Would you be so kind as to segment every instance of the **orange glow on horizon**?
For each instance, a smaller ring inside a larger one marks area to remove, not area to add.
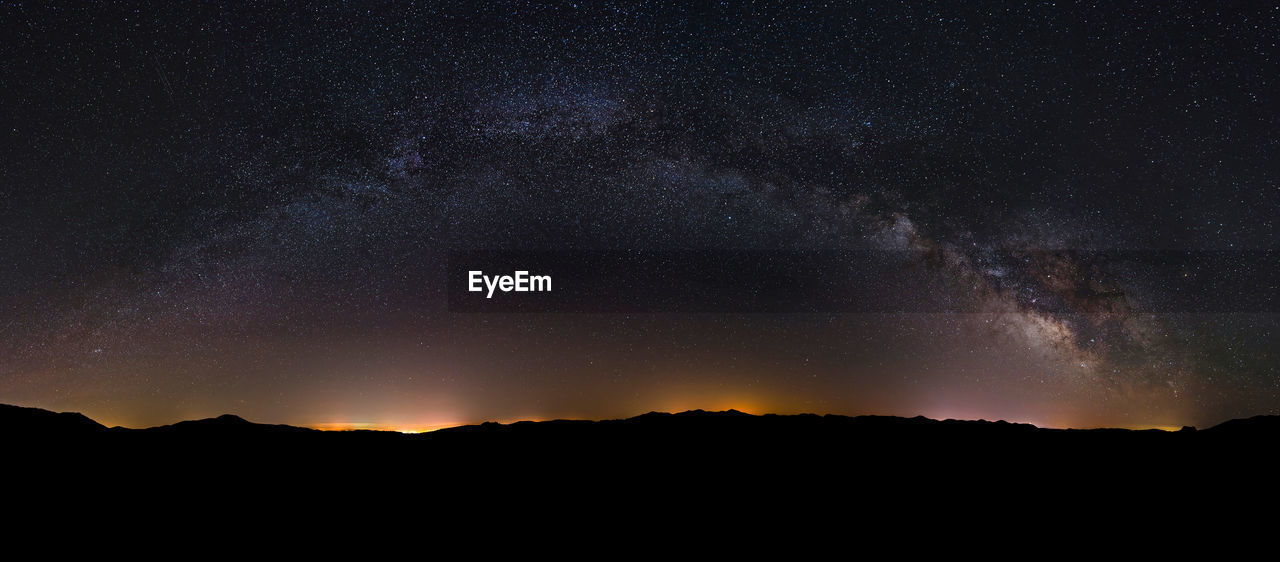
[[[1183,426],[1171,425],[1146,425],[1138,424],[1140,425],[1116,426],[1123,429],[1138,430],[1157,430],[1169,432],[1173,432],[1180,431]]]
[[[324,431],[352,431],[356,430],[389,431],[410,434],[426,433],[442,429],[492,422],[507,425],[519,422],[542,422],[556,420],[583,420],[588,418],[571,417],[534,417],[479,421],[404,425],[388,423],[358,422],[332,422],[314,423],[303,426],[313,429]],[[804,413],[824,414],[816,412],[787,412],[765,409],[752,402],[724,401],[711,404],[701,404],[691,401],[688,406],[677,409],[657,410],[648,410],[669,413],[677,413],[695,410],[718,412],[733,410],[754,415],[764,415],[768,414],[789,415]],[[1039,423],[1029,420],[1003,419],[1010,423],[1026,423],[1047,429],[1086,429],[1105,428],[1139,430],[1179,431],[1183,428],[1179,425],[1155,424],[1125,424],[1096,426],[1084,424],[1079,425],[1046,423]],[[924,415],[940,421],[950,419],[965,421],[1001,421],[999,418],[938,416]],[[602,419],[619,419],[642,414],[648,411],[619,417]],[[839,414],[853,417],[872,414]],[[900,417],[912,417],[912,415],[903,415]],[[874,414],[878,415],[895,415],[893,414]]]
[[[462,423],[441,423],[422,425],[405,425],[364,422],[325,422],[323,423],[314,423],[303,426],[313,429],[324,431],[353,431],[358,430],[381,431],[390,431],[411,434],[422,433],[468,424]]]

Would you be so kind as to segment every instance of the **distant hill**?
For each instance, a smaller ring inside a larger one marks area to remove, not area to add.
[[[1248,418],[1229,420],[1204,431],[1215,435],[1230,434],[1240,435],[1244,434],[1260,436],[1268,435],[1273,436],[1280,435],[1280,416],[1270,415],[1261,415]]]
[[[131,506],[164,505],[174,511],[248,505],[268,511],[287,505],[295,517],[310,518],[317,514],[377,512],[389,504],[412,510],[434,510],[443,503],[502,517],[512,510],[526,516],[543,509],[603,517],[632,510],[637,515],[675,509],[693,525],[713,505],[749,518],[769,506],[772,520],[839,510],[920,518],[919,509],[979,511],[995,516],[1102,502],[1158,505],[1198,498],[1247,498],[1273,480],[1271,447],[1280,433],[1280,417],[1234,420],[1203,431],[1057,430],[1001,421],[936,420],[920,417],[813,415],[754,415],[736,411],[653,412],[625,419],[596,421],[566,420],[468,425],[416,435],[385,431],[321,431],[284,425],[258,424],[230,415],[145,429],[107,428],[79,414],[0,405],[0,456],[3,468],[28,490],[73,495],[108,495],[110,503]]]
[[[106,431],[106,427],[79,413],[66,412],[58,413],[42,409],[0,404],[0,437],[11,438],[21,436],[44,436],[53,437],[97,434]]]
[[[238,416],[230,414],[226,414],[213,418],[184,421],[169,425],[154,427],[136,431],[157,434],[163,433],[187,435],[237,435],[263,433],[281,433],[292,434],[313,432],[317,430],[286,425],[261,424],[250,422]]]
[[[492,422],[448,428],[421,434],[407,435],[392,431],[362,430],[333,432],[279,424],[254,423],[232,414],[142,429],[108,428],[79,413],[67,412],[59,413],[41,409],[0,404],[0,435],[29,437],[150,435],[172,437],[290,435],[326,435],[347,440],[352,436],[395,436],[407,441],[446,441],[465,436],[522,436],[606,432],[631,435],[637,432],[736,431],[757,436],[791,432],[825,433],[834,431],[868,437],[883,435],[947,436],[1104,435],[1194,434],[1196,428],[1185,426],[1181,432],[1111,428],[1087,429],[1046,429],[1029,424],[981,420],[936,420],[922,416],[908,417],[872,415],[856,416],[804,414],[784,415],[773,414],[755,415],[734,410],[720,411],[691,410],[677,413],[651,412],[630,418],[598,421],[578,420],[523,421],[506,424]],[[1257,416],[1250,418],[1229,420],[1202,432],[1211,435],[1224,435],[1268,433],[1280,434],[1280,416]]]

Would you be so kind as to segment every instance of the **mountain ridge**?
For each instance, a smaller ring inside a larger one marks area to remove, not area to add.
[[[854,503],[874,498],[884,506],[956,494],[968,497],[963,505],[1053,497],[1064,501],[1102,489],[1123,498],[1141,493],[1160,498],[1177,489],[1217,489],[1229,483],[1268,482],[1273,475],[1269,445],[1280,432],[1279,416],[1257,416],[1199,431],[1104,429],[1050,429],[1004,421],[936,420],[925,417],[749,414],[735,411],[654,412],[613,420],[559,420],[465,425],[418,434],[367,430],[325,431],[284,425],[258,424],[230,414],[145,429],[107,428],[81,415],[7,406],[0,408],[0,451],[10,460],[6,466],[49,488],[73,484],[85,490],[118,490],[127,497],[171,497],[177,491],[207,490],[213,496],[276,498],[282,488],[306,497],[412,497],[428,505],[443,495],[472,501],[485,495],[540,497],[539,503],[603,502],[613,510],[620,494],[641,501],[657,497],[673,502],[704,496],[709,489],[722,497],[800,498],[819,503],[833,491],[844,491]]]
[[[1185,425],[1180,432],[1152,429],[1137,429],[1110,427],[1092,428],[1044,428],[1027,423],[992,420],[935,419],[920,415],[910,417],[872,414],[852,416],[837,414],[802,413],[798,414],[752,414],[733,409],[718,411],[695,409],[678,412],[653,411],[625,418],[594,420],[582,419],[522,420],[506,423],[489,421],[443,428],[419,434],[447,433],[562,424],[633,424],[651,421],[703,419],[776,420],[839,420],[871,426],[890,425],[905,427],[916,425],[995,427],[1044,432],[1150,432],[1175,433],[1199,431],[1212,433],[1269,431],[1280,433],[1280,415],[1263,415],[1232,419],[1202,430]],[[301,426],[252,422],[230,413],[208,418],[185,420],[169,424],[144,428],[108,427],[78,412],[56,412],[40,408],[0,404],[0,434],[39,429],[56,433],[146,432],[157,433],[211,432],[226,431],[239,432],[255,430],[283,432],[316,433],[350,432],[400,434],[392,430],[321,430]]]

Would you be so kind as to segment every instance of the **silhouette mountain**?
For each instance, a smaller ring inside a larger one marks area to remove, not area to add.
[[[625,435],[637,431],[728,431],[749,434],[754,438],[779,432],[816,433],[835,431],[872,437],[882,434],[896,436],[1015,436],[1033,434],[1044,436],[1095,435],[1164,436],[1197,432],[1195,427],[1185,427],[1179,432],[1109,428],[1087,429],[1051,429],[1000,420],[936,420],[922,416],[906,417],[875,415],[856,416],[804,414],[784,415],[775,414],[753,415],[733,409],[722,411],[691,410],[675,413],[653,411],[630,418],[598,421],[582,420],[519,421],[508,424],[491,422],[447,428],[427,433],[406,435],[398,432],[370,430],[326,431],[288,425],[254,423],[232,414],[142,429],[108,428],[82,414],[73,412],[54,412],[38,408],[0,404],[0,435],[50,437],[95,435],[108,439],[122,435],[180,436],[184,437],[266,435],[325,435],[346,440],[351,436],[370,437],[375,436],[429,442],[452,439],[464,435],[551,435],[561,433],[604,431]],[[1229,420],[1200,432],[1205,435],[1280,434],[1280,416],[1262,415],[1249,418]]]
[[[253,423],[233,414],[226,414],[213,418],[178,422],[174,424],[138,430],[153,433],[170,433],[186,435],[239,435],[269,433],[304,433],[317,431],[313,429],[284,425]]]
[[[1001,421],[936,420],[923,417],[749,414],[737,411],[653,412],[625,419],[530,421],[468,425],[419,434],[384,431],[322,431],[284,425],[260,424],[229,415],[145,429],[107,428],[82,415],[0,405],[0,448],[7,468],[35,489],[73,489],[85,494],[114,493],[114,501],[132,505],[140,501],[217,503],[233,497],[242,502],[293,502],[329,511],[338,505],[360,506],[371,496],[415,506],[499,503],[557,507],[591,506],[603,513],[634,505],[708,504],[770,506],[774,515],[828,509],[838,501],[866,512],[900,513],[912,505],[1037,508],[1041,503],[1072,503],[1083,497],[1125,498],[1126,502],[1160,502],[1201,490],[1244,497],[1272,477],[1271,445],[1280,433],[1280,417],[1264,416],[1227,422],[1203,431],[1101,429],[1065,430]]]
[[[79,413],[68,412],[58,413],[37,408],[0,404],[0,436],[11,438],[23,436],[58,437],[91,435],[106,431],[106,427]]]
[[[1215,435],[1221,435],[1228,434],[1240,436],[1255,436],[1260,437],[1280,435],[1280,416],[1272,415],[1260,415],[1248,418],[1229,420],[1205,430],[1205,432]]]

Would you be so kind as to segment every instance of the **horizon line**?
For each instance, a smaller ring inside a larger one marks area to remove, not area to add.
[[[374,431],[410,434],[423,434],[448,429],[488,424],[511,425],[518,423],[538,423],[554,421],[578,421],[593,422],[620,421],[651,414],[675,415],[695,412],[712,413],[726,413],[735,412],[757,417],[770,416],[829,416],[855,418],[862,417],[889,417],[905,419],[923,418],[940,422],[953,421],[966,422],[1003,423],[1032,426],[1038,429],[1057,430],[1087,430],[1116,429],[1134,431],[1154,430],[1168,432],[1176,432],[1185,428],[1200,429],[1193,425],[1145,424],[1101,426],[1074,426],[1060,427],[1038,424],[1033,422],[1004,419],[934,417],[922,414],[911,415],[866,413],[862,414],[851,414],[804,412],[785,413],[779,412],[751,412],[741,408],[713,409],[695,408],[677,411],[650,410],[645,412],[621,417],[597,418],[573,417],[541,417],[494,419],[470,422],[449,422],[434,424],[397,424],[378,422],[354,421],[307,422],[298,424],[252,421],[238,414],[229,412],[213,416],[183,419],[169,423],[142,427],[131,427],[120,425],[108,425],[79,411],[57,411],[37,406],[0,403],[6,405],[23,408],[33,408],[57,413],[81,415],[105,427],[133,430],[144,430],[169,426],[184,422],[214,419],[223,416],[232,416],[251,423],[263,425],[281,425],[329,432],[354,431]],[[1254,415],[1225,419],[1222,423],[1235,419],[1248,419]]]

